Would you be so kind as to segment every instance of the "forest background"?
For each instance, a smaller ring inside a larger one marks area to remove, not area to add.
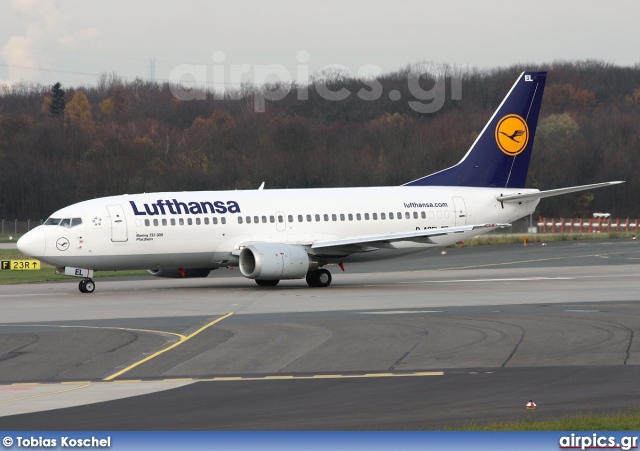
[[[627,183],[615,187],[542,200],[535,215],[551,217],[587,217],[598,210],[619,218],[640,217],[640,66],[622,67],[599,61],[555,62],[541,67],[514,66],[489,70],[457,69],[444,65],[410,66],[374,79],[382,91],[376,100],[363,100],[357,93],[371,93],[374,83],[335,71],[316,75],[307,86],[287,85],[288,95],[279,101],[266,101],[264,112],[256,112],[258,94],[265,88],[273,92],[284,87],[276,84],[261,87],[245,84],[223,94],[203,91],[194,93],[202,100],[178,100],[174,85],[140,80],[126,81],[114,74],[102,74],[95,86],[65,87],[53,82],[49,86],[26,84],[0,87],[0,218],[45,218],[61,207],[89,198],[127,193],[167,191],[256,189],[266,181],[266,189],[398,185],[453,165],[462,158],[522,70],[549,70],[527,185],[540,190],[622,179]],[[444,77],[444,104],[433,113],[417,112],[410,102],[417,101],[408,81],[416,74],[421,90],[430,91],[439,77]],[[344,100],[327,100],[317,85],[336,93],[345,88],[350,94]],[[297,93],[302,87],[307,99]],[[451,95],[461,87],[461,95]]]

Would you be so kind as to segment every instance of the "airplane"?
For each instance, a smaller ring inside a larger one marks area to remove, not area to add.
[[[153,276],[176,278],[207,277],[211,271],[220,268],[239,268],[243,276],[264,287],[277,285],[280,280],[305,279],[310,287],[328,287],[333,277],[324,266],[336,263],[343,271],[345,263],[400,257],[427,249],[447,246],[509,225],[514,221],[533,213],[542,198],[624,183],[616,181],[542,191],[525,187],[526,180],[547,73],[542,71],[524,71],[519,77],[462,159],[454,166],[399,186],[309,189],[264,189],[264,183],[256,190],[147,193],[106,197],[83,201],[58,210],[41,225],[26,233],[16,244],[21,252],[56,267],[56,273],[79,277],[79,291],[89,294],[95,290],[94,271],[145,269]]]

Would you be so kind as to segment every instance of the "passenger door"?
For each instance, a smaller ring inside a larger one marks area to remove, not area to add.
[[[106,208],[109,213],[111,224],[111,242],[124,242],[128,241],[128,236],[126,218],[123,209],[121,205],[111,205]]]
[[[458,196],[453,197],[454,206],[455,210],[455,226],[463,226],[467,224],[466,217],[466,206],[463,198]]]

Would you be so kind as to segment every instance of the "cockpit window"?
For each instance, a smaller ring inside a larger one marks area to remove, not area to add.
[[[52,225],[58,225],[63,227],[70,228],[82,224],[82,218],[62,218],[64,219],[50,217],[43,224],[47,226]]]

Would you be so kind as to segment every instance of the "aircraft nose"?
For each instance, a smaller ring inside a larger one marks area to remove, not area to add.
[[[40,257],[44,255],[46,242],[44,232],[40,226],[24,234],[18,241],[17,246],[19,251],[31,257]]]

